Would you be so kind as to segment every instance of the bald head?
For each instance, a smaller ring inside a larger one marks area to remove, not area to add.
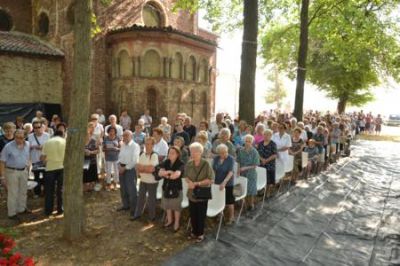
[[[123,136],[123,142],[127,144],[132,140],[132,135],[133,135],[132,131],[128,130],[125,130],[123,133],[122,138]]]

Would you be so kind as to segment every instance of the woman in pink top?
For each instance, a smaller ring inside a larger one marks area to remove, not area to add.
[[[263,124],[258,124],[256,127],[255,133],[254,136],[254,145],[257,147],[259,143],[263,142],[264,141],[264,137],[265,125]]]

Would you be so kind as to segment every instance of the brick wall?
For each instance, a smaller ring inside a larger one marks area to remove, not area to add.
[[[17,56],[0,55],[0,65],[1,95],[0,102],[3,103],[29,103],[34,102],[53,103],[62,104],[62,88],[63,84],[62,79],[62,63],[58,60],[43,59]]]
[[[0,3],[0,8],[8,13],[11,17],[13,22],[13,26],[12,30],[19,31],[27,33],[32,33],[32,10],[31,1],[21,0],[2,0]]]

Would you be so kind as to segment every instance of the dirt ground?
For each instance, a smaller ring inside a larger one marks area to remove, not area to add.
[[[162,228],[161,218],[162,214],[158,209],[159,218],[153,226],[149,226],[145,219],[133,222],[129,220],[128,212],[116,212],[115,209],[120,206],[119,191],[106,191],[86,193],[85,200],[87,219],[86,235],[78,241],[71,243],[61,239],[63,216],[46,218],[43,214],[44,198],[35,199],[28,197],[28,206],[34,213],[22,215],[20,224],[7,218],[6,197],[3,190],[0,199],[0,227],[12,230],[16,233],[17,249],[25,255],[33,257],[37,265],[159,265],[168,257],[191,244],[186,238],[187,234],[183,228],[177,233]],[[183,214],[187,217],[189,210],[184,210]]]

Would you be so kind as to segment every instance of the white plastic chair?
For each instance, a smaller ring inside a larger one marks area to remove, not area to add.
[[[189,201],[187,196],[188,186],[188,185],[185,179],[182,179],[182,193],[183,195],[181,204],[181,208],[183,209],[188,207],[189,205]]]
[[[302,168],[306,168],[308,164],[308,153],[306,152],[302,152]]]
[[[162,198],[163,191],[162,188],[164,180],[165,179],[160,179],[162,180],[158,181],[158,183],[156,195],[156,199],[159,200]]]
[[[235,201],[239,201],[241,200],[242,202],[238,217],[236,223],[238,223],[240,219],[242,211],[243,211],[244,206],[245,202],[245,198],[247,195],[247,186],[248,182],[247,178],[246,178],[242,176],[237,176],[239,177],[235,178],[235,184],[240,184],[240,185],[242,188],[242,195],[235,197]]]
[[[288,173],[293,171],[294,165],[294,156],[290,155],[289,155],[287,163],[284,165],[285,169],[285,173]]]
[[[266,187],[267,184],[266,169],[262,167],[256,167],[257,179],[257,191],[264,189],[264,193],[263,198],[262,205],[261,209],[263,209],[265,199],[266,195],[267,188]]]
[[[219,185],[212,184],[211,187],[212,199],[208,201],[207,216],[208,217],[215,217],[220,214],[220,219],[218,228],[216,236],[216,240],[218,240],[220,229],[222,224],[223,216],[224,218],[223,212],[225,208],[225,189],[221,190],[219,189]]]
[[[284,177],[285,173],[285,171],[283,161],[278,158],[279,159],[276,159],[275,175],[276,183],[277,183]]]

